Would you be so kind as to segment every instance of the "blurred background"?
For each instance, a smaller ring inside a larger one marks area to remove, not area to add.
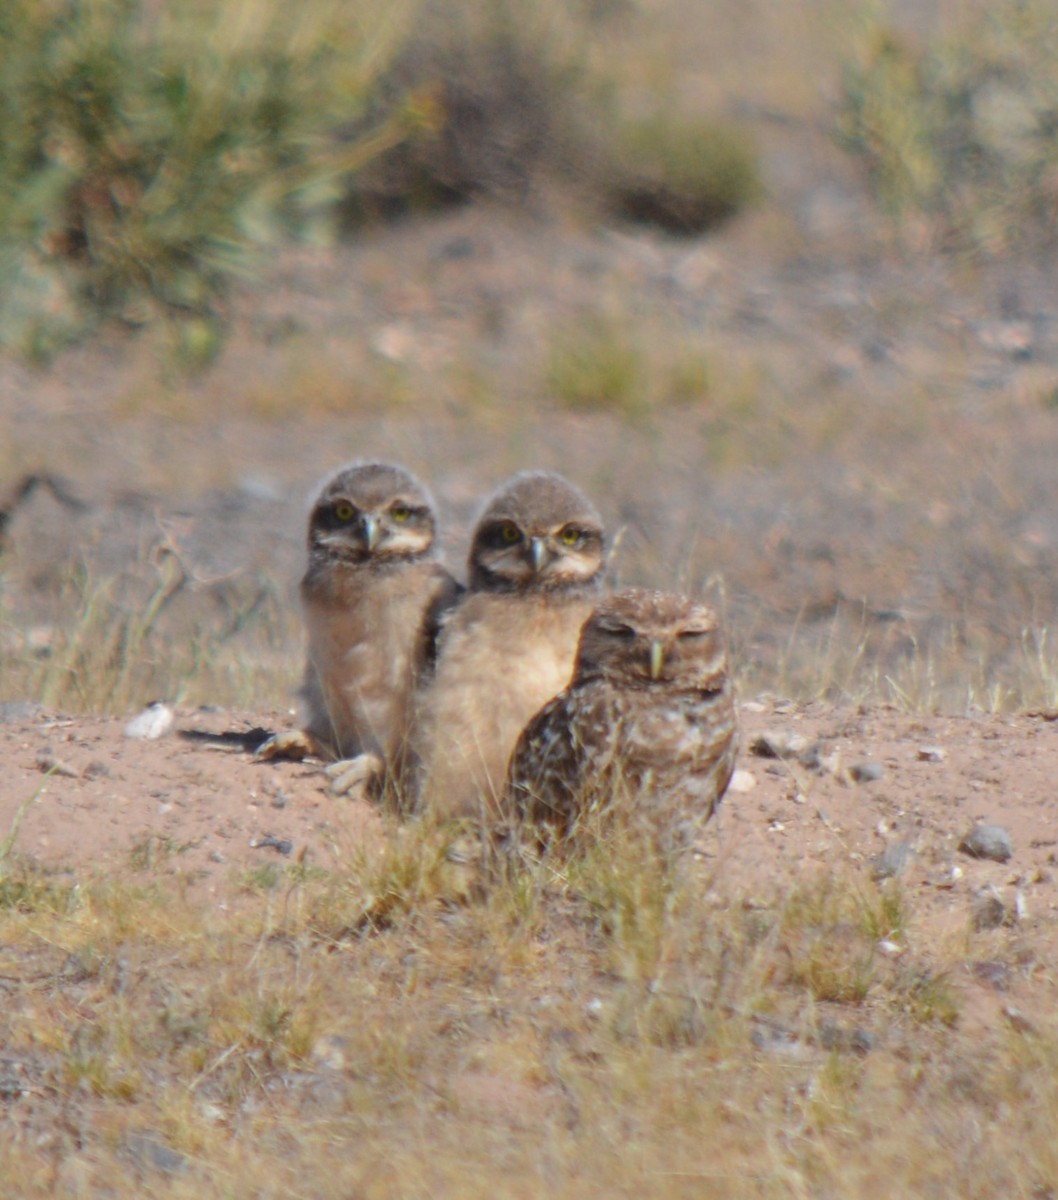
[[[597,500],[612,534],[611,579],[703,592],[725,612],[744,691],[846,703],[887,702],[918,711],[1055,707],[1058,659],[1050,639],[1058,608],[1058,18],[1051,3],[829,2],[822,0],[301,0],[5,0],[0,22],[0,700],[30,700],[70,711],[123,711],[151,699],[264,708],[286,706],[301,667],[296,591],[308,501],[321,478],[352,457],[397,459],[425,479],[442,507],[446,558],[459,568],[477,505],[511,471],[536,465],[565,472]]]

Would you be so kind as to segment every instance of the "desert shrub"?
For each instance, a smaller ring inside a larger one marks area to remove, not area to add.
[[[707,120],[673,113],[656,113],[644,118],[614,120],[600,170],[602,187],[608,208],[617,215],[679,234],[696,234],[732,216],[758,199],[762,189],[755,151],[745,131]]]
[[[838,140],[863,163],[878,200],[898,222],[925,218],[940,241],[997,252],[1030,236],[1053,238],[1058,202],[1058,12],[1043,3],[1007,3],[984,14],[957,37],[919,45],[881,25],[869,28],[856,58],[845,66],[837,125]]]
[[[437,207],[485,194],[520,199],[543,174],[565,170],[583,136],[583,124],[598,102],[596,82],[587,62],[592,18],[576,6],[533,0],[424,0],[418,11],[414,29],[375,91],[372,108],[384,111],[402,96],[413,94],[429,107],[433,120],[423,123],[417,135],[394,147],[353,181],[346,212],[351,221]]]
[[[326,215],[342,177],[403,133],[409,113],[389,113],[350,144],[332,136],[336,127],[360,115],[380,54],[368,33],[370,6],[354,4],[343,11],[315,0],[292,6],[273,0],[205,6],[191,0],[152,4],[145,0],[9,0],[0,17],[0,339],[42,356],[103,313],[139,324],[159,312],[214,321],[228,283],[247,268],[254,251],[291,231],[304,231]]]
[[[220,344],[228,288],[251,269],[262,249],[290,236],[330,236],[339,225],[487,194],[518,199],[556,180],[589,197],[605,211],[685,230],[698,228],[735,210],[752,195],[756,176],[751,155],[739,140],[699,123],[656,118],[643,127],[619,115],[618,55],[597,36],[614,13],[587,2],[565,6],[554,0],[413,0],[397,6],[311,0],[295,5],[265,0],[10,0],[0,10],[0,342],[44,359],[105,316],[139,326],[162,316],[174,322],[173,345],[185,360],[206,361]]]
[[[634,339],[631,323],[616,322],[593,313],[567,323],[558,330],[548,350],[544,367],[544,381],[548,392],[566,407],[577,410],[614,409],[631,414],[642,410],[648,402],[645,359]]]
[[[678,233],[698,232],[741,209],[760,193],[755,151],[742,134],[707,119],[658,110],[648,118],[631,118],[622,109],[621,62],[636,38],[623,9],[588,3],[561,4],[554,0],[424,0],[412,34],[379,85],[375,99],[383,111],[403,96],[414,95],[428,103],[433,120],[421,121],[417,134],[394,146],[354,179],[346,208],[350,222],[458,203],[484,194],[515,201],[557,184],[608,215],[654,224]]]

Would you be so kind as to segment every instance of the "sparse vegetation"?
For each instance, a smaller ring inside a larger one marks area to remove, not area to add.
[[[647,403],[647,371],[645,359],[637,344],[637,336],[630,325],[620,325],[595,314],[568,325],[557,333],[546,362],[544,374],[546,390],[562,404],[574,410],[612,410],[631,415],[642,414]]]
[[[1047,1039],[961,1034],[956,996],[922,960],[938,948],[920,944],[907,903],[822,881],[745,906],[737,895],[705,895],[696,873],[666,880],[613,845],[608,870],[634,902],[629,910],[610,887],[587,896],[604,863],[584,864],[577,884],[540,876],[533,920],[524,920],[511,892],[524,881],[497,882],[480,900],[452,907],[444,885],[403,887],[402,919],[352,924],[339,936],[320,937],[319,918],[338,890],[378,895],[378,866],[351,862],[340,877],[301,878],[281,906],[254,900],[219,918],[154,888],[82,879],[73,904],[31,903],[0,908],[8,1027],[3,1102],[20,1116],[0,1133],[10,1195],[37,1196],[63,1189],[74,1171],[86,1195],[136,1176],[159,1195],[281,1195],[293,1185],[327,1197],[369,1185],[385,1196],[428,1188],[458,1195],[531,1195],[585,1196],[623,1183],[642,1195],[697,1194],[705,1171],[712,1194],[780,1196],[793,1180],[856,1197],[877,1196],[877,1172],[911,1191],[977,1196],[980,1173],[1016,1192],[1052,1176],[1049,1140],[1054,1101]],[[955,1156],[938,1175],[934,1145],[988,1112],[992,1133],[970,1164]],[[909,961],[877,962],[865,988],[856,964],[871,959],[878,929],[910,920],[898,937]],[[1013,1096],[1031,1099],[1036,1118],[1027,1128]],[[518,1173],[496,1175],[501,1160]]]
[[[1020,243],[1053,240],[1058,212],[1058,151],[1054,134],[1058,97],[1058,20],[1050,4],[1033,2],[986,7],[959,32],[920,41],[880,21],[870,21],[861,37],[859,56],[846,66],[838,130],[839,140],[865,164],[879,201],[899,223],[924,222],[934,241],[996,253]]]
[[[748,132],[666,112],[639,119],[619,118],[614,122],[612,178],[603,178],[607,205],[619,216],[681,235],[696,235],[747,208],[760,198],[762,187],[755,151]]]
[[[380,113],[407,94],[419,97],[433,115],[417,133],[378,158],[354,179],[346,208],[350,220],[428,210],[486,195],[521,201],[548,175],[567,173],[583,151],[587,132],[600,104],[600,90],[589,66],[592,21],[583,6],[525,0],[470,1],[425,0],[417,6],[415,23],[373,96]]]
[[[159,314],[178,322],[180,344],[193,361],[207,360],[216,344],[225,292],[250,265],[253,253],[291,232],[308,233],[327,216],[343,178],[405,134],[418,115],[398,102],[352,143],[335,140],[336,128],[361,116],[394,19],[368,21],[368,10],[343,15],[325,3],[285,6],[270,0],[205,8],[192,0],[176,0],[159,7],[137,1],[35,4],[18,0],[6,7],[0,51],[0,105],[5,116],[0,141],[0,338],[41,359],[106,315],[140,326]]]
[[[7,698],[23,696],[67,712],[125,713],[159,698],[174,702],[205,702],[223,696],[231,703],[246,703],[262,689],[281,698],[292,686],[293,667],[271,668],[266,659],[292,636],[295,617],[278,606],[274,584],[260,579],[244,587],[221,582],[213,588],[207,612],[187,595],[199,587],[165,538],[119,576],[96,581],[84,567],[52,599],[55,621],[50,626],[28,625],[0,607],[0,661]],[[250,664],[245,657],[249,638],[263,659]]]
[[[44,702],[41,726],[80,773],[64,779],[11,734],[12,759],[30,783],[0,838],[0,1192],[22,1198],[148,1195],[177,1200],[634,1196],[853,1200],[1058,1196],[1058,1048],[1045,830],[1028,865],[963,861],[929,814],[965,783],[965,814],[1012,798],[991,772],[1034,788],[1032,754],[1055,731],[1050,719],[987,722],[966,774],[914,757],[947,727],[927,714],[1058,709],[1052,468],[1046,430],[1054,395],[1053,356],[1023,367],[975,354],[970,309],[928,347],[898,339],[935,302],[852,262],[784,254],[757,272],[741,228],[735,250],[627,228],[527,248],[482,222],[411,245],[388,230],[376,255],[343,259],[259,317],[289,358],[256,329],[223,375],[129,398],[114,357],[72,354],[68,397],[46,393],[46,433],[12,420],[0,467],[13,480],[40,443],[113,501],[113,514],[75,509],[44,489],[9,517],[0,569],[0,699]],[[153,812],[97,873],[81,861],[44,871],[27,834],[38,806],[117,826],[139,748],[126,744],[100,778],[83,729],[51,714],[126,712],[154,699],[262,709],[288,703],[300,666],[293,541],[232,481],[257,464],[285,489],[331,454],[428,455],[458,561],[462,520],[490,475],[537,463],[575,472],[608,515],[616,576],[721,596],[744,696],[789,720],[823,709],[839,756],[867,744],[875,704],[904,712],[882,780],[855,789],[843,769],[758,761],[759,827],[732,793],[697,856],[662,862],[622,827],[566,860],[491,862],[475,830],[396,820],[317,787],[310,765],[225,760],[238,786],[211,789],[207,755],[182,742],[144,800]],[[0,151],[20,164],[0,182],[0,285],[0,338],[42,360],[107,312],[136,327],[162,314],[180,362],[207,362],[219,346],[232,282],[276,239],[328,237],[336,211],[353,222],[477,195],[539,202],[556,182],[605,210],[681,232],[745,204],[760,186],[743,132],[626,117],[649,109],[655,79],[633,53],[608,85],[600,59],[655,9],[616,1],[380,6],[177,0],[36,6],[17,0],[0,19],[0,100],[46,106],[28,80],[49,57],[65,140],[24,152],[0,126]],[[1047,75],[1032,47],[984,46],[940,69],[911,36],[884,41],[848,76],[844,132],[899,220],[994,249],[1029,211],[1046,226],[1049,149],[1029,174],[998,145],[965,163],[936,141],[936,102],[989,75],[971,124],[993,104],[1010,134],[1006,93]],[[219,580],[124,501],[157,469],[149,500],[165,515],[216,487],[187,520],[246,502],[235,536],[262,534],[272,560]],[[220,824],[221,799],[267,830],[296,811],[315,837],[300,855],[274,837],[233,849],[245,826]],[[1006,915],[996,928],[974,928],[964,909],[982,879],[996,880]],[[122,80],[91,59],[89,92],[77,91],[73,48],[119,45]],[[748,9],[684,3],[708,41],[721,24],[743,37]],[[751,887],[725,860],[734,822],[751,831],[757,872]],[[913,866],[876,884],[868,856],[907,843]],[[765,33],[783,35],[819,5],[761,10]],[[196,193],[192,162],[233,171],[232,191]],[[194,117],[166,168],[155,154],[180,105]],[[48,530],[64,519],[93,532],[47,561]],[[76,121],[83,98],[97,96],[109,136],[96,144]],[[168,447],[158,409],[196,429],[195,453]],[[772,106],[806,60],[787,52],[764,97]],[[196,844],[170,833],[189,812],[219,826]],[[696,62],[680,112],[699,112],[709,65]],[[106,439],[61,441],[76,423],[112,422]],[[357,289],[349,308],[322,309],[321,287]],[[1021,28],[1047,45],[1043,10],[1024,5]],[[197,61],[184,77],[160,51],[186,52],[190,28]],[[825,319],[803,322],[796,306],[826,293]],[[802,219],[803,195],[784,205],[783,237]],[[609,152],[624,137],[638,148],[619,173]],[[975,172],[1000,159],[1006,194]],[[244,131],[224,147],[214,119]],[[114,130],[144,135],[135,154]],[[867,832],[853,848],[849,812]]]
[[[514,0],[493,4],[423,0],[378,10],[357,1],[338,9],[319,0],[293,7],[270,0],[222,4],[208,10],[194,0],[31,4],[18,0],[5,9],[0,55],[0,341],[41,362],[108,317],[138,328],[164,318],[175,361],[196,368],[208,363],[221,348],[229,289],[252,269],[262,250],[291,237],[329,238],[342,224],[489,194],[520,199],[547,179],[571,182],[612,210],[689,231],[737,211],[756,194],[752,152],[701,121],[656,119],[645,139],[612,118],[607,89],[590,53],[593,23],[604,19],[574,7]]]

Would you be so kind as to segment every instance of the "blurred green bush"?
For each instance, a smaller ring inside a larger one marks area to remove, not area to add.
[[[402,0],[385,6],[359,0],[6,0],[0,7],[0,342],[41,361],[106,318],[141,326],[163,317],[176,329],[175,346],[191,364],[207,361],[221,342],[229,286],[251,268],[261,250],[288,237],[328,237],[365,221],[487,194],[518,202],[558,184],[608,216],[649,221],[677,233],[696,233],[751,202],[758,188],[752,148],[704,120],[656,115],[646,122],[622,116],[619,78],[599,48],[599,33],[614,11],[583,0]]]
[[[160,313],[190,322],[204,348],[211,344],[201,331],[222,318],[218,306],[231,279],[247,269],[254,251],[291,232],[311,232],[312,223],[324,220],[348,173],[402,137],[416,117],[413,106],[395,106],[351,143],[334,138],[333,129],[359,115],[382,64],[385,29],[368,30],[366,4],[339,9],[323,0],[224,0],[212,5],[191,0],[6,0],[0,11],[0,339],[42,358],[104,315],[142,324]]]
[[[1054,239],[1058,214],[1058,8],[1043,0],[1009,0],[982,13],[957,36],[919,44],[876,21],[866,27],[856,54],[845,66],[837,124],[837,138],[865,167],[878,200],[899,225],[922,220],[937,243],[998,253],[1025,241]]]

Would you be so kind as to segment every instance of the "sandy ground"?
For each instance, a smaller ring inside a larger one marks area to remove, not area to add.
[[[915,940],[944,954],[959,947],[965,957],[965,986],[974,1002],[964,1009],[963,1021],[995,1020],[997,1013],[1046,1011],[1051,1002],[1048,963],[1058,945],[1058,833],[1053,820],[1054,781],[1058,776],[1058,724],[1051,714],[958,718],[909,716],[891,709],[845,710],[764,700],[743,701],[741,774],[702,843],[700,859],[720,897],[751,905],[823,868],[854,888],[895,870],[916,922]],[[0,830],[16,831],[14,850],[21,860],[61,874],[125,872],[172,879],[214,909],[237,903],[260,868],[303,861],[338,871],[356,856],[380,851],[385,823],[367,802],[333,797],[317,764],[257,763],[245,752],[183,735],[283,726],[290,718],[280,713],[178,712],[175,730],[154,741],[126,737],[124,720],[67,719],[55,714],[8,708],[0,732]],[[959,845],[976,825],[1002,825],[1012,853],[1006,862],[973,857]],[[1007,959],[991,964],[981,944],[993,926],[1027,947],[1014,968]],[[779,759],[760,754],[762,738],[787,742],[791,756]]]

